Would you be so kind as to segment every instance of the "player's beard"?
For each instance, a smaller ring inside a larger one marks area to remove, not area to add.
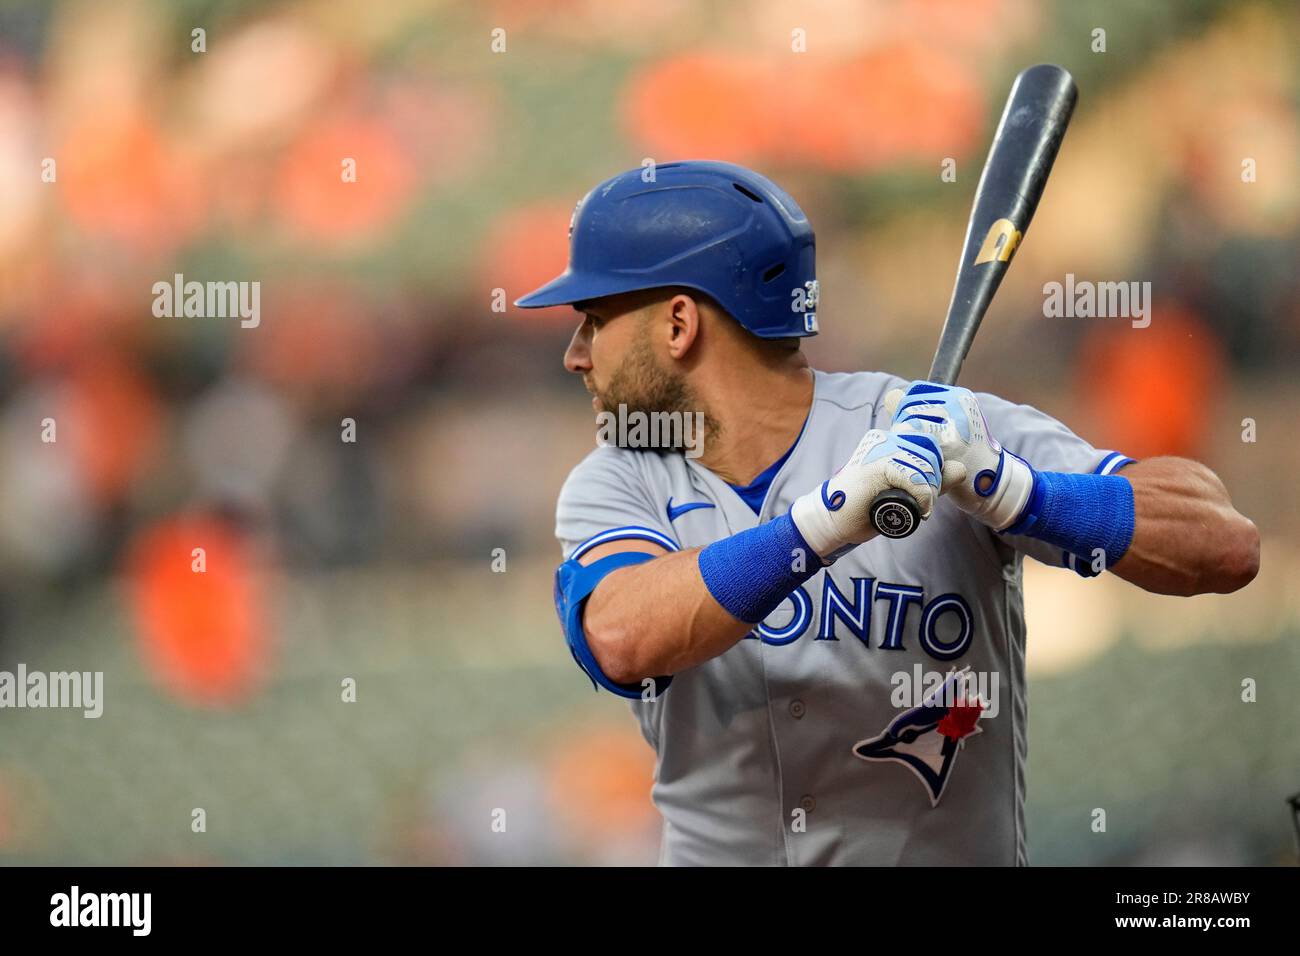
[[[656,356],[650,342],[649,323],[643,321],[624,358],[603,389],[593,389],[602,410],[618,415],[620,405],[624,405],[627,413],[639,412],[647,416],[663,412],[691,415],[702,412],[704,435],[713,440],[719,434],[719,426],[681,373],[673,369],[665,368]],[[659,446],[656,451],[680,451],[684,449]]]

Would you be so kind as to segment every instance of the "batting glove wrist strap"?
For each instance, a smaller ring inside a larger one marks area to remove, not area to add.
[[[1035,471],[1022,459],[1002,448],[996,470],[980,472],[973,475],[958,489],[954,489],[953,496],[961,508],[997,531],[1005,531],[1024,514],[1033,492]]]
[[[943,458],[936,443],[926,435],[914,433],[903,434],[873,429],[865,434],[845,465],[817,488],[795,500],[790,515],[803,538],[826,564],[877,535],[870,518],[871,504],[879,493],[892,489],[901,490],[912,496],[923,519],[928,518],[938,497],[943,467]]]

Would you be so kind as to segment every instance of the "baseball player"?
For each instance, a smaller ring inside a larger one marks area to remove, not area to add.
[[[568,370],[581,376],[599,413],[702,421],[702,442],[691,448],[597,446],[571,473],[558,496],[557,533],[565,557],[556,575],[555,603],[572,656],[595,685],[627,699],[657,756],[653,799],[663,817],[661,864],[1023,864],[1027,710],[1022,555],[1090,577],[1104,570],[1153,592],[1181,595],[1237,590],[1258,572],[1258,535],[1208,467],[1182,458],[1135,461],[1119,451],[1096,449],[1046,414],[995,395],[901,378],[884,372],[825,373],[810,368],[799,343],[818,329],[813,229],[793,198],[760,174],[725,162],[682,162],[626,172],[596,186],[574,210],[569,269],[516,304],[526,308],[571,304],[583,317],[563,359]],[[866,507],[886,487],[910,493],[925,520],[911,538],[876,537]]]

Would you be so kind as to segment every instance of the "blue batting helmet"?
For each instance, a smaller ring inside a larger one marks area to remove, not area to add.
[[[669,286],[683,286],[706,293],[747,330],[763,339],[816,335],[818,288],[815,275],[815,239],[812,227],[794,199],[768,179],[739,165],[712,161],[687,161],[629,170],[598,185],[577,204],[570,226],[570,260],[565,273],[515,302],[525,308],[572,304],[613,294]]]

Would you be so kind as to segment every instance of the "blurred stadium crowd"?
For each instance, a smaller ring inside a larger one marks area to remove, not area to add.
[[[818,229],[823,333],[807,347],[816,367],[923,373],[944,312],[971,194],[1011,76],[1029,62],[1059,61],[1077,76],[1081,103],[1038,216],[963,372],[967,384],[1044,408],[1096,444],[1135,455],[1188,454],[1213,466],[1264,535],[1263,574],[1242,595],[1180,602],[1030,567],[1030,845],[1032,862],[1286,862],[1296,853],[1285,797],[1299,788],[1300,605],[1288,584],[1300,567],[1293,431],[1300,349],[1300,16],[1290,2],[1075,4],[1059,0],[821,0],[808,4],[489,0],[302,0],[279,2],[0,3],[0,665],[105,671],[106,715],[0,711],[0,862],[600,862],[653,862],[657,822],[648,798],[650,759],[621,703],[592,693],[565,653],[549,602],[554,494],[593,439],[584,396],[559,365],[574,313],[495,309],[563,269],[571,207],[592,183],[649,159],[722,158],[758,167],[794,194]],[[1042,284],[1081,278],[1153,283],[1153,323],[1043,317]],[[260,281],[263,322],[153,316],[151,287],[179,272],[195,280]],[[1111,807],[1109,835],[1088,830],[1092,807]],[[1259,704],[1239,703],[1244,676],[1261,681]],[[190,573],[191,548],[206,549],[208,573]],[[191,832],[192,808],[208,810],[208,833]],[[357,703],[340,701],[340,681],[357,680]],[[497,807],[510,810],[506,834],[489,827]],[[957,182],[939,178],[944,158],[956,160]]]

